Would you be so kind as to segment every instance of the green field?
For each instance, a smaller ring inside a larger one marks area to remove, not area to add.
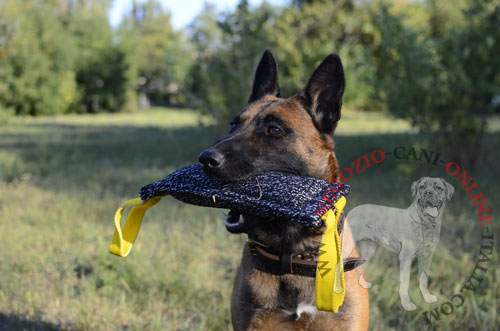
[[[231,329],[229,304],[232,285],[245,237],[227,233],[218,211],[183,204],[167,198],[148,213],[135,246],[128,258],[122,259],[109,254],[108,249],[113,233],[113,213],[120,203],[136,196],[139,186],[158,180],[179,167],[196,162],[199,152],[215,139],[209,130],[210,120],[187,110],[158,109],[129,114],[77,115],[29,119],[17,118],[0,124],[0,237],[2,241],[0,256],[0,330],[220,330]],[[433,324],[426,324],[422,311],[437,307],[458,291],[473,268],[479,252],[480,232],[473,206],[457,183],[445,178],[456,187],[455,197],[450,201],[431,269],[430,289],[440,298],[439,304],[431,305],[424,303],[418,289],[416,267],[412,274],[411,296],[418,308],[416,312],[407,313],[399,307],[397,258],[379,250],[375,262],[367,266],[367,275],[374,284],[371,290],[371,329],[376,330],[440,329],[447,330],[494,330],[500,325],[500,280],[499,259],[496,253],[484,279],[474,295],[467,294],[464,305]],[[387,118],[384,114],[347,111],[339,125],[336,141],[338,156],[342,167],[377,148],[389,150],[398,145],[413,145],[430,148],[408,123]],[[410,205],[410,184],[421,176],[431,174],[445,177],[444,171],[413,161],[389,160],[354,177],[348,208],[361,203],[379,203],[403,208]],[[498,185],[500,136],[496,129],[485,137],[481,160],[472,172],[494,213],[498,212],[500,189]],[[498,248],[498,230],[494,241]]]

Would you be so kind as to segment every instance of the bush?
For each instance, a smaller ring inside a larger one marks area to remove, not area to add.
[[[72,69],[74,54],[74,45],[71,37],[63,32],[63,26],[56,13],[51,7],[42,3],[32,3],[19,5],[24,10],[20,10],[13,2],[7,1],[0,4],[2,36],[2,53],[0,57],[0,77],[1,85],[0,102],[4,109],[13,109],[16,114],[27,114],[32,115],[62,113],[68,111],[74,103],[78,93],[75,85]],[[15,11],[20,11],[16,16]]]
[[[378,92],[390,111],[398,117],[407,119],[424,132],[432,134],[436,143],[444,149],[450,151],[449,156],[470,166],[474,164],[480,150],[481,140],[486,130],[488,116],[494,113],[494,98],[500,95],[500,29],[500,5],[484,1],[469,2],[468,8],[462,12],[462,24],[451,26],[448,30],[432,29],[432,24],[441,27],[451,24],[435,23],[440,19],[446,19],[451,16],[430,16],[430,30],[412,28],[404,24],[404,17],[392,14],[387,6],[382,6],[377,22],[382,38],[380,45],[377,50],[377,62]],[[450,6],[449,11],[457,10]]]

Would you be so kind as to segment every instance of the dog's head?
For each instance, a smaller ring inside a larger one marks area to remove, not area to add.
[[[242,180],[266,171],[277,171],[319,178],[332,181],[338,178],[338,165],[333,149],[334,145],[332,135],[340,118],[343,94],[345,85],[343,69],[340,59],[337,55],[331,54],[317,68],[302,91],[289,98],[281,98],[278,80],[278,69],[274,55],[266,49],[258,65],[248,105],[234,118],[228,135],[215,143],[200,154],[199,159],[205,172],[210,176],[221,179],[235,181]]]
[[[450,200],[454,192],[454,187],[441,178],[423,177],[413,183],[411,187],[412,195],[414,197],[420,211],[423,215],[433,217],[431,218],[436,218],[441,215],[447,200]]]

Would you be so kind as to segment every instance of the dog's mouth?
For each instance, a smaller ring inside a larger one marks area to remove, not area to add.
[[[244,215],[234,210],[230,210],[228,214],[222,213],[222,214],[227,231],[235,234],[245,232],[254,227],[258,225],[262,220],[262,219],[253,215]]]
[[[426,201],[424,204],[424,208],[423,208],[425,213],[434,218],[438,216],[439,214],[439,210],[441,203],[438,201]]]
[[[224,223],[228,231],[234,233],[238,233],[242,231],[244,227],[245,223],[245,219],[242,214],[239,213],[233,210],[230,210],[228,214],[222,212],[222,215],[224,219]]]

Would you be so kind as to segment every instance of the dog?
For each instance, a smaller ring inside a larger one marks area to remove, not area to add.
[[[334,54],[329,55],[316,69],[303,90],[288,98],[281,98],[278,77],[278,67],[273,53],[266,49],[256,69],[252,90],[246,107],[232,120],[229,134],[200,153],[199,160],[206,174],[222,180],[239,181],[269,170],[319,178],[330,182],[339,180],[339,168],[334,149],[333,133],[341,116],[342,99],[345,86],[343,68],[340,58]],[[343,306],[338,313],[318,311],[315,306],[315,278],[291,273],[275,272],[260,265],[257,256],[272,262],[269,256],[292,262],[303,259],[305,264],[317,258],[320,244],[325,227],[318,230],[305,227],[291,222],[267,221],[251,215],[242,215],[232,211],[224,217],[226,227],[230,232],[237,233],[245,232],[249,235],[248,244],[243,249],[241,262],[234,285],[231,302],[232,323],[234,330],[364,330],[368,329],[369,309],[368,290],[359,285],[355,271],[345,271],[346,294]],[[342,234],[342,247],[352,253],[350,257],[359,257],[348,223],[344,221],[345,225]]]
[[[441,178],[422,177],[411,185],[411,192],[414,199],[411,205],[406,209],[393,208],[384,206],[367,204],[355,207],[347,215],[353,232],[355,241],[362,257],[367,260],[372,257],[377,247],[381,246],[391,251],[399,254],[400,270],[400,284],[399,293],[402,307],[408,311],[414,311],[416,307],[409,297],[408,291],[410,279],[410,271],[413,260],[417,257],[419,268],[421,294],[426,302],[432,303],[437,301],[437,297],[429,292],[428,287],[429,270],[433,254],[439,240],[442,219],[446,203],[452,196],[454,192],[454,187]],[[372,285],[360,276],[360,281],[362,285],[368,288]]]

